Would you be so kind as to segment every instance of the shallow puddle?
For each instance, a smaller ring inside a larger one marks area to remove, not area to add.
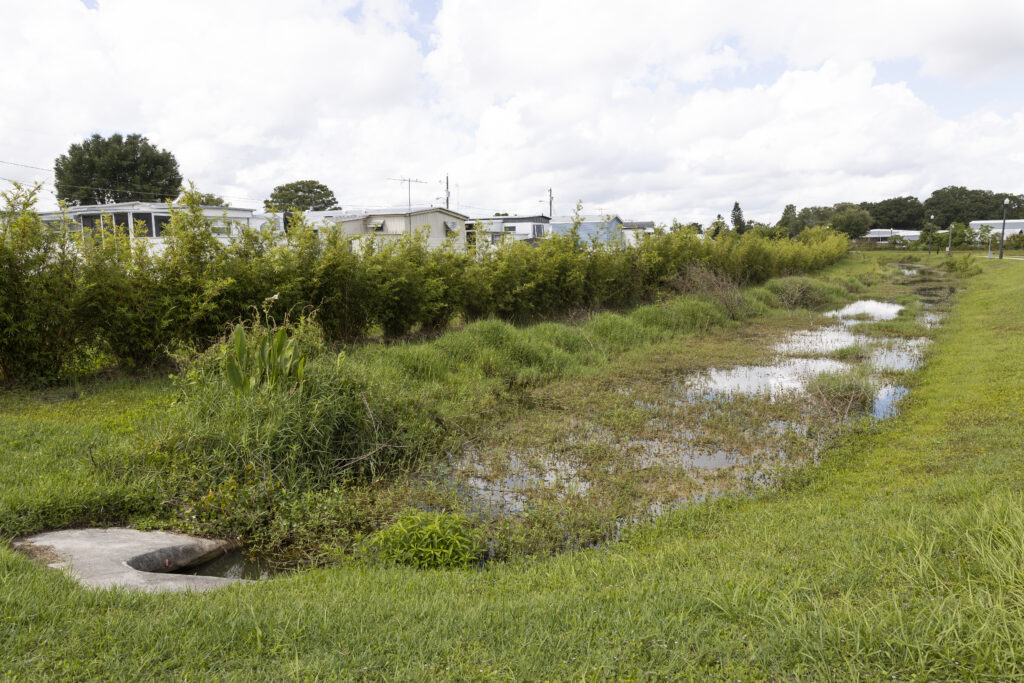
[[[634,457],[634,464],[641,469],[658,466],[673,466],[707,471],[723,469],[734,465],[747,463],[747,459],[741,452],[734,450],[716,449],[712,450],[695,447],[682,443],[654,439],[646,440],[635,439],[629,442],[632,447],[639,447],[641,452]]]
[[[259,580],[269,578],[284,571],[262,559],[250,557],[241,550],[227,553],[213,560],[197,566],[184,568],[173,573],[201,576],[213,576],[233,579],[252,580]]]
[[[488,509],[505,513],[520,513],[526,510],[531,492],[541,489],[555,490],[559,495],[571,494],[583,495],[591,488],[591,484],[580,476],[573,464],[552,458],[545,458],[540,471],[513,453],[506,462],[504,475],[488,478],[488,469],[480,462],[464,464],[463,469],[476,473],[466,477],[464,493],[469,498],[478,502]]]
[[[861,320],[865,319],[877,321],[893,320],[904,307],[900,304],[890,303],[874,300],[859,300],[837,310],[828,312],[824,315],[838,318],[844,322],[848,319],[856,318]]]
[[[876,393],[872,409],[872,416],[877,419],[886,419],[895,416],[898,411],[898,403],[909,392],[909,388],[899,385],[885,384]]]
[[[901,372],[917,370],[922,361],[922,350],[928,340],[923,338],[903,340],[893,340],[886,346],[875,348],[872,352],[870,360],[871,364],[876,370]]]
[[[687,384],[687,400],[711,399],[723,395],[728,396],[736,394],[757,395],[767,395],[773,400],[786,394],[803,391],[809,379],[821,374],[845,372],[851,369],[848,364],[830,359],[791,358],[769,366],[740,366],[724,370],[714,369],[697,376]]]
[[[866,343],[869,338],[854,334],[845,328],[838,325],[814,330],[804,330],[791,333],[781,342],[775,346],[776,352],[790,355],[816,353],[829,353],[845,348]]]

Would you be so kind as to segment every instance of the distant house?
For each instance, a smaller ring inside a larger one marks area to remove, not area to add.
[[[580,217],[579,233],[581,238],[586,240],[595,239],[602,241],[614,238],[625,223],[616,215],[586,215]],[[563,235],[569,234],[574,224],[573,216],[552,217],[550,224],[550,233]]]
[[[479,240],[484,240],[491,244],[496,244],[510,240],[534,242],[543,238],[549,234],[550,217],[542,215],[532,216],[496,216],[480,218],[473,218],[466,221],[467,241],[475,243]]]
[[[884,244],[890,242],[893,237],[899,237],[908,242],[917,241],[920,237],[921,231],[886,229],[877,228],[869,230],[867,234],[860,239],[869,242]]]
[[[166,202],[124,202],[118,203],[67,207],[65,212],[41,212],[40,217],[46,224],[59,225],[65,216],[72,221],[72,229],[91,230],[104,226],[110,229],[116,227],[125,229],[132,237],[152,239],[157,243],[161,243],[164,227],[170,222],[170,208]],[[207,206],[202,208],[203,215],[213,220],[215,228],[219,228],[225,238],[232,223],[237,223],[255,226],[259,220],[253,209]]]
[[[324,226],[331,225],[339,229],[343,234],[368,239],[386,240],[423,230],[429,247],[437,247],[445,243],[452,236],[458,244],[463,244],[465,239],[466,223],[468,216],[440,207],[433,207],[406,212],[357,213],[340,211],[310,211],[305,214],[307,221],[315,226]]]
[[[621,228],[624,242],[627,246],[636,246],[641,236],[645,234],[654,234],[658,229],[654,221],[624,221]]]
[[[989,229],[992,234],[1001,235],[1003,228],[1003,222],[1001,218],[994,220],[978,220],[970,222],[970,229],[976,233],[978,233],[985,228]],[[1005,230],[1006,237],[1020,234],[1024,234],[1024,220],[1020,219],[1009,219],[1005,221]]]
[[[357,213],[337,211],[311,211],[305,213],[306,219],[313,227],[331,225],[340,227],[343,234],[361,237],[387,239],[420,230],[426,231],[428,244],[432,247],[440,246],[450,234],[460,242],[464,239],[466,215],[442,208],[430,208],[408,212]],[[163,244],[163,230],[170,220],[170,209],[166,203],[148,202],[129,202],[125,203],[69,207],[65,212],[47,212],[39,214],[45,223],[58,226],[65,215],[71,220],[73,229],[88,230],[102,226],[124,228],[132,237],[149,239],[158,250]],[[232,225],[277,230],[283,230],[285,220],[283,215],[258,213],[252,208],[202,207],[202,213],[212,221],[219,240],[227,242]]]

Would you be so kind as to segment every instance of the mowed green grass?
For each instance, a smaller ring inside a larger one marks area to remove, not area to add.
[[[119,591],[93,592],[6,549],[0,550],[0,673],[22,678],[207,679],[453,679],[692,678],[932,679],[1013,678],[1024,675],[1024,342],[1024,264],[983,262],[984,274],[970,279],[931,349],[900,417],[875,428],[866,426],[838,443],[819,467],[794,478],[782,489],[759,499],[728,499],[677,511],[627,541],[581,552],[468,571],[428,571],[367,567],[312,571],[201,595],[138,595]]]
[[[166,376],[143,379],[119,379],[40,391],[0,391],[0,533],[17,534],[48,528],[119,520],[155,509],[159,500],[149,479],[152,468],[146,466],[147,445],[159,428],[173,394]]]

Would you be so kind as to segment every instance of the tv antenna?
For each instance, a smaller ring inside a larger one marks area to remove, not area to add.
[[[411,184],[414,183],[427,184],[426,181],[416,179],[408,178],[389,178],[389,180],[406,183],[408,195],[407,196],[407,208],[409,213],[411,213]]]

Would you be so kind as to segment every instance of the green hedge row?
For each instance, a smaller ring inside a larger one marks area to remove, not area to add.
[[[5,382],[42,383],[78,373],[101,357],[132,368],[159,363],[176,344],[202,347],[224,332],[226,323],[252,315],[253,307],[265,308],[277,320],[312,309],[329,340],[352,340],[378,329],[391,338],[419,329],[441,329],[457,318],[467,320],[495,317],[519,323],[582,309],[632,306],[680,285],[689,266],[702,265],[741,284],[759,282],[773,276],[812,271],[838,260],[848,249],[845,237],[826,231],[804,231],[799,241],[730,234],[708,241],[683,232],[651,234],[631,248],[615,242],[594,245],[573,234],[548,238],[536,246],[515,242],[471,253],[453,244],[432,250],[416,235],[359,250],[349,237],[296,220],[285,233],[239,227],[226,244],[216,239],[211,221],[202,214],[196,193],[187,193],[164,232],[164,248],[158,251],[119,232],[83,234],[44,225],[34,210],[37,189],[18,186],[2,194],[0,213],[0,376]]]

